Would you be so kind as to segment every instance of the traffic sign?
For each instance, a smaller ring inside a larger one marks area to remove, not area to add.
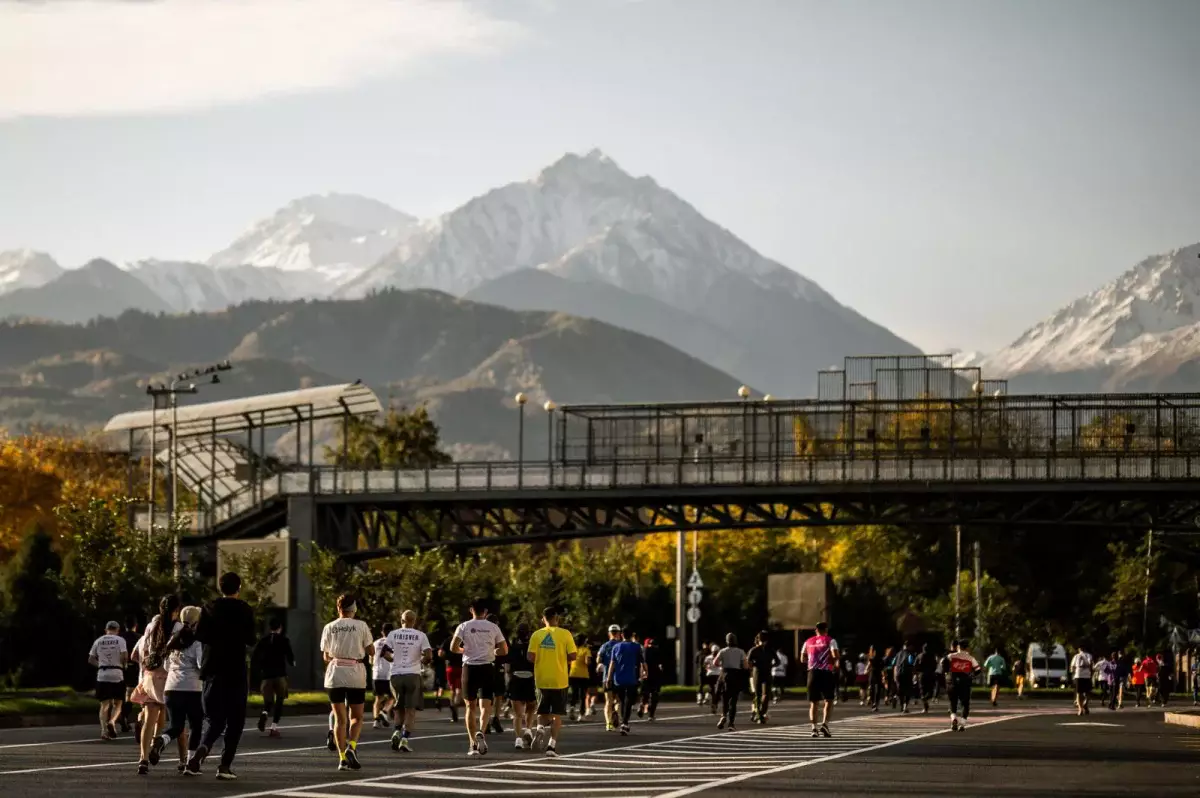
[[[701,578],[698,572],[694,570],[691,575],[687,583],[687,587],[693,590],[702,589],[704,586]]]
[[[686,616],[689,623],[697,623],[701,616],[700,608],[693,606],[687,610]]]
[[[696,606],[700,604],[702,600],[702,591],[694,589],[689,592],[688,599],[689,605]]]

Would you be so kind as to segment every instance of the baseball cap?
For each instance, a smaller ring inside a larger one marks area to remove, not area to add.
[[[608,632],[613,633],[617,633],[621,631],[621,627],[617,624],[611,624],[608,628]]]

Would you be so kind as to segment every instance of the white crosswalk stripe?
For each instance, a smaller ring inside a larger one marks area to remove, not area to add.
[[[847,719],[832,725],[832,738],[812,738],[809,724],[763,727],[569,754],[558,758],[535,757],[438,770],[412,772],[312,789],[299,789],[275,793],[288,798],[345,798],[367,794],[385,797],[390,794],[529,796],[571,794],[576,798],[615,796],[622,798],[678,798],[721,785],[886,747],[948,731],[947,718],[939,716],[872,716]],[[982,725],[1019,716],[1000,714],[974,725]]]

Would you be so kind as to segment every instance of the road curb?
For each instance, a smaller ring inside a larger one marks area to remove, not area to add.
[[[1200,713],[1194,712],[1164,712],[1164,721],[1167,723],[1195,728],[1200,728]]]

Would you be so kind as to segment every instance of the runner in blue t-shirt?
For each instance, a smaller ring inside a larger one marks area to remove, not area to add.
[[[608,688],[608,674],[611,661],[613,648],[622,641],[621,629],[617,624],[613,624],[608,627],[609,639],[600,648],[597,653],[597,668],[600,678],[600,683],[604,689],[604,714],[607,731],[614,731],[616,727],[617,705],[615,698],[615,691]]]
[[[611,663],[607,674],[606,691],[611,690],[615,692],[619,707],[621,723],[620,730],[622,735],[628,735],[630,730],[629,723],[633,707],[637,700],[640,680],[645,676],[645,657],[641,646],[631,640],[632,636],[631,630],[627,628],[621,632],[622,640],[616,642],[611,649]]]

